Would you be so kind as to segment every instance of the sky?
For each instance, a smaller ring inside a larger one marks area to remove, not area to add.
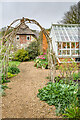
[[[9,1],[5,2],[1,2],[0,0],[0,30],[3,27],[10,25],[10,23],[14,20],[18,18],[22,18],[23,17],[37,20],[44,28],[50,28],[52,23],[56,23],[60,21],[63,17],[65,12],[66,13],[68,11],[69,11],[71,5],[72,5],[76,4],[76,0],[75,2],[7,2]],[[31,29],[35,29],[39,30],[39,29],[36,25],[30,24],[32,25],[28,24]]]

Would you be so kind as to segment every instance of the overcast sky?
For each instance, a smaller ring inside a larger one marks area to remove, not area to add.
[[[61,20],[64,15],[64,12],[65,14],[68,10],[69,11],[71,5],[77,4],[74,2],[0,2],[0,28],[4,27],[8,25],[14,20],[18,18],[20,18],[24,17],[34,19],[38,21],[42,26],[46,28],[50,28],[52,23],[56,23]],[[38,29],[39,28],[34,25],[30,25],[30,28],[34,29]]]

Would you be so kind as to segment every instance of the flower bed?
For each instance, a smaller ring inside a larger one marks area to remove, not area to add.
[[[46,53],[43,53],[34,60],[35,62],[34,66],[38,68],[47,69],[48,69],[48,58]]]

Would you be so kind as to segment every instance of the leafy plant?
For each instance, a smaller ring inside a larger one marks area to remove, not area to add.
[[[39,47],[38,42],[34,41],[32,42],[31,42],[27,48],[24,49],[28,52],[29,58],[30,60],[35,59],[39,54],[39,49],[38,45]]]
[[[3,96],[5,96],[6,95],[4,91],[4,90],[8,88],[7,85],[0,85],[0,97]]]
[[[65,118],[75,118],[75,120],[80,120],[80,108],[74,104],[72,104],[69,106],[70,107],[65,109],[66,113],[62,115],[65,116]]]
[[[66,59],[65,59],[61,65],[59,67],[60,77],[62,78],[66,78],[67,82],[69,79],[69,81],[73,79],[73,74],[75,74],[78,69],[77,63],[75,63],[72,59],[72,63],[71,64],[67,62],[69,61]]]
[[[21,62],[17,61],[9,61],[9,66],[16,65],[18,67]]]
[[[0,84],[6,83],[7,82],[6,77],[6,75],[5,77],[3,73],[1,76],[1,79]]]
[[[14,57],[13,61],[14,60],[19,61],[21,62],[24,61],[28,61],[29,60],[29,56],[27,51],[22,48],[23,49],[18,49],[15,54]]]
[[[41,55],[39,56],[34,60],[35,62],[34,66],[38,68],[43,68],[47,69],[48,67],[48,58],[46,53],[41,53]]]
[[[15,74],[13,74],[9,72],[8,71],[7,76],[8,79],[13,77],[17,75]]]
[[[56,109],[56,111],[58,115],[61,114],[65,113],[65,108],[69,107],[69,105],[73,102],[71,101],[75,102],[76,100],[78,88],[78,84],[74,85],[76,84],[69,84],[71,85],[65,84],[63,84],[62,81],[60,81],[55,83],[49,82],[47,86],[43,88],[38,90],[40,92],[36,95],[41,99],[39,100],[42,100],[49,104],[50,105],[55,105]]]
[[[15,65],[11,65],[13,66],[8,67],[8,73],[9,71],[8,75],[9,73],[14,74],[18,74],[20,72],[19,67],[18,69]]]
[[[74,73],[72,74],[73,80],[80,80],[80,72],[76,73]]]

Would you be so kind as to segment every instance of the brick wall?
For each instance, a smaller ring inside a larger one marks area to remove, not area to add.
[[[43,52],[46,52],[48,47],[47,39],[46,38],[44,34],[43,35]]]

